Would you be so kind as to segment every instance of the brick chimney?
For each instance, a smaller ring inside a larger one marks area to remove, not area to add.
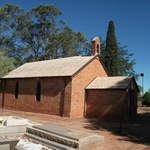
[[[101,50],[100,49],[100,41],[99,37],[94,37],[92,41],[92,55],[100,55]]]

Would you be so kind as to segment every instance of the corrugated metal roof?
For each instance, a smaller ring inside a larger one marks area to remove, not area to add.
[[[25,63],[25,64],[12,71],[7,75],[2,78],[19,78],[36,77],[45,77],[62,76],[71,76],[73,75],[95,57],[96,56],[83,56],[85,57],[80,56],[76,56],[74,57],[70,57],[57,59],[41,61],[29,63]]]
[[[129,86],[130,80],[131,82],[132,77],[124,76],[119,76],[115,77],[98,77],[89,84],[86,89],[125,89]]]

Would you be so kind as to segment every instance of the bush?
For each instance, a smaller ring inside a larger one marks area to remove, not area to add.
[[[143,104],[147,106],[150,106],[150,92],[147,92],[145,93],[143,98],[144,98]]]

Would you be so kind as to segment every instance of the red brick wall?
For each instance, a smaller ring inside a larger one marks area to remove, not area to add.
[[[128,104],[129,98],[127,93],[126,90],[100,90],[93,89],[89,90],[86,90],[87,95],[86,106],[86,115],[87,117],[100,118],[104,118],[105,120],[109,119],[113,120],[117,120],[121,118],[122,116],[123,118],[126,117],[128,114]]]
[[[97,77],[103,77],[108,76],[99,60],[99,57],[97,57],[72,77],[72,79],[68,77],[62,77],[44,78],[16,79],[6,79],[6,83],[4,108],[17,110],[30,111],[35,112],[46,113],[71,117],[83,117],[84,113],[85,101],[85,89],[87,85]],[[42,85],[41,100],[40,102],[36,102],[35,99],[35,91],[38,80],[40,80]],[[15,86],[17,80],[19,83],[19,95],[18,99],[15,99],[14,92],[15,94]]]
[[[63,91],[62,97],[63,97],[61,102],[62,102],[63,107],[62,110],[62,114],[61,112],[62,116],[70,117],[68,116],[70,116],[71,104],[71,87],[72,89],[71,84],[72,83],[71,78],[68,77],[64,78],[65,83],[64,81],[65,85],[64,87],[66,88],[62,89]]]
[[[73,75],[72,82],[72,87],[71,104],[71,112],[70,116],[73,117],[82,117],[84,116],[85,98],[85,89],[87,85],[97,77],[106,77],[107,75],[107,74],[104,69],[101,63],[100,62],[98,57],[97,57],[92,61],[84,68],[80,71],[74,76]]]
[[[38,78],[18,79],[7,79],[6,82],[6,86],[4,100],[4,108],[8,109],[19,110],[34,112],[45,113],[57,115],[61,115],[64,113],[65,116],[69,115],[70,109],[69,111],[70,103],[70,90],[71,92],[69,80],[70,79],[61,77],[57,77],[55,78]],[[41,101],[39,102],[35,101],[35,97],[36,87],[39,80],[41,84]],[[15,91],[15,87],[17,80],[19,84],[19,94],[18,99],[15,99],[15,94],[14,96]],[[65,98],[66,95],[66,100]],[[65,112],[64,110],[65,107]]]
[[[3,83],[1,79],[0,84],[0,108],[4,107],[3,106],[3,99],[4,95],[3,92],[2,92],[5,85],[4,82]]]
[[[0,108],[2,108],[2,93],[0,93]]]

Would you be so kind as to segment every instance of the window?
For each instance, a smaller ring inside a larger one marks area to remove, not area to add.
[[[20,83],[16,82],[15,89],[15,98],[18,99],[19,91],[19,84]]]
[[[40,102],[41,98],[41,83],[39,82],[37,83],[36,92],[36,101]]]

